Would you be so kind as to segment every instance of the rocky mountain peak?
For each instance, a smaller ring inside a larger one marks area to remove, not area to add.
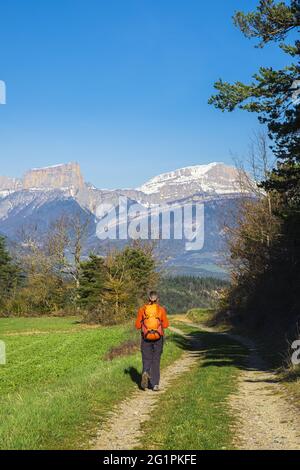
[[[84,181],[79,164],[72,162],[73,163],[62,164],[46,167],[32,169],[25,173],[23,180],[23,189],[82,189],[84,186]]]

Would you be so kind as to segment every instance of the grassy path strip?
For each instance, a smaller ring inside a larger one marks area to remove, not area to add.
[[[230,409],[228,401],[230,396],[236,388],[240,369],[244,365],[247,352],[241,345],[231,339],[209,332],[203,332],[184,324],[178,322],[178,327],[189,335],[189,341],[180,339],[182,349],[193,350],[196,344],[201,344],[199,351],[202,359],[194,364],[192,368],[173,382],[171,386],[162,397],[156,409],[153,409],[152,414],[156,418],[146,421],[141,427],[142,435],[138,448],[171,450],[178,449],[220,450],[233,448],[235,418]]]
[[[207,332],[200,332],[196,329],[178,322],[172,330],[182,335],[175,337],[178,347],[184,351],[183,356],[171,365],[163,372],[161,381],[162,391],[158,393],[138,391],[115,408],[106,425],[101,427],[95,445],[95,449],[108,450],[126,450],[134,448],[143,449],[222,449],[232,447],[233,435],[232,426],[234,419],[230,411],[227,400],[236,385],[240,367],[245,363],[246,350],[234,341],[218,334]]]

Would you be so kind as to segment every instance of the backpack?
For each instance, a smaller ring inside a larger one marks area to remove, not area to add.
[[[145,305],[145,309],[142,324],[142,332],[143,338],[149,341],[155,341],[161,338],[163,332],[160,312],[158,304],[149,304]]]

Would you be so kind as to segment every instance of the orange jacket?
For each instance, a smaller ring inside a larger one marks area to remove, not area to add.
[[[163,329],[165,329],[169,327],[169,321],[167,317],[167,313],[165,308],[159,305],[158,306],[158,310],[162,324]],[[139,309],[138,312],[137,318],[135,324],[136,329],[141,329],[142,327],[142,322],[144,318],[145,309],[146,305],[145,305]]]

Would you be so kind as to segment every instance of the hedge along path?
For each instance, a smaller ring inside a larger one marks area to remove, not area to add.
[[[195,341],[193,351],[185,351],[179,359],[162,371],[162,375],[160,383],[161,391],[155,393],[151,390],[143,391],[139,390],[122,402],[108,415],[108,419],[100,429],[93,445],[94,450],[131,450],[138,445],[141,435],[141,425],[151,418],[151,413],[153,409],[161,399],[166,390],[171,386],[174,380],[190,370],[193,365],[199,360],[199,351],[197,351],[197,344],[201,345]],[[170,330],[185,338],[190,341],[190,337],[177,328],[171,327]]]

